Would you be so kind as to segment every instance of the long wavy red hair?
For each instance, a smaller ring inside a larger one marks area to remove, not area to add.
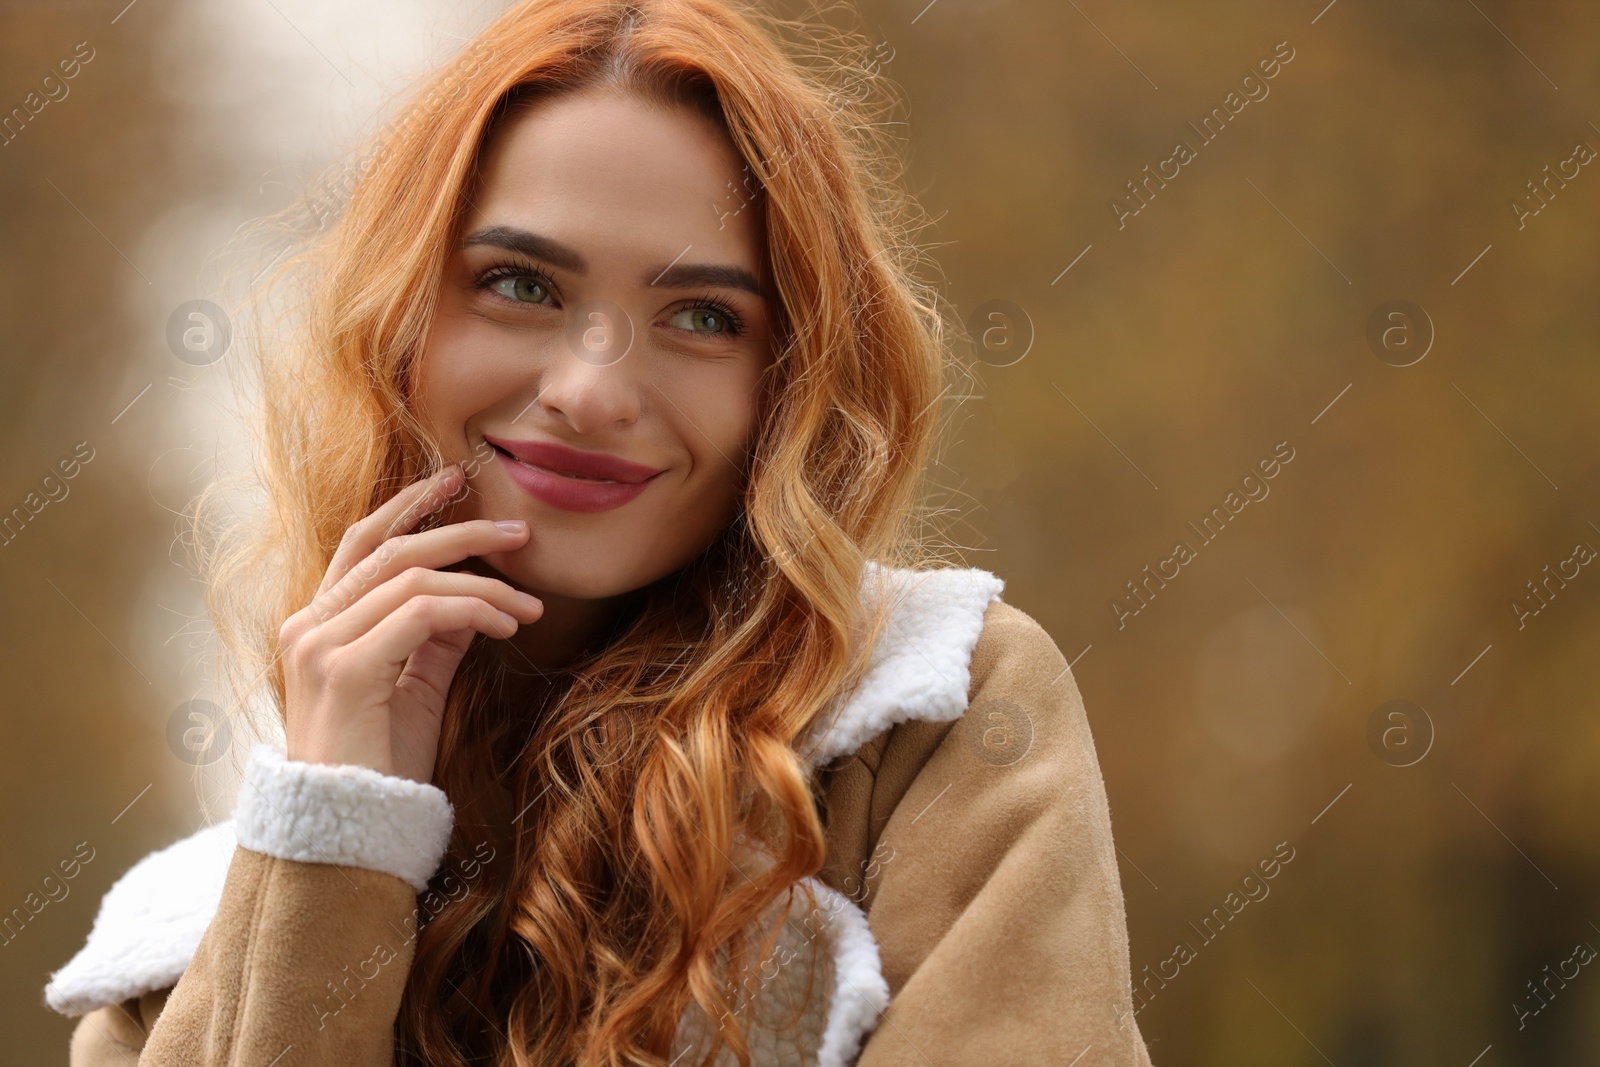
[[[204,558],[212,612],[241,690],[260,678],[281,710],[284,686],[274,647],[279,624],[310,600],[346,527],[445,460],[413,410],[414,377],[443,272],[487,137],[521,100],[603,84],[714,117],[751,168],[746,188],[731,192],[763,213],[775,290],[775,358],[761,388],[759,423],[740,516],[693,564],[649,587],[601,643],[564,672],[538,708],[508,699],[505,643],[477,639],[450,692],[435,779],[457,808],[450,854],[436,881],[451,879],[448,907],[426,908],[397,1026],[397,1062],[457,1067],[469,1064],[664,1064],[681,1016],[693,1001],[714,1021],[737,1006],[731,980],[762,948],[750,937],[758,918],[825,862],[825,833],[802,743],[860,675],[875,630],[860,597],[865,561],[920,565],[932,559],[924,482],[943,409],[946,319],[914,237],[924,222],[901,185],[897,149],[880,119],[898,104],[882,91],[864,39],[717,0],[527,0],[512,6],[420,85],[359,158],[298,205],[292,254],[273,282],[299,282],[288,307],[296,332],[254,331],[261,413],[257,470],[264,516],[213,540]],[[749,1062],[743,1033],[731,1026],[720,1034],[742,1065]],[[493,854],[462,879],[459,859]]]

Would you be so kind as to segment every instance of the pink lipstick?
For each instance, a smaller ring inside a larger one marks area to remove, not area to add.
[[[614,509],[636,498],[662,470],[605,453],[583,451],[549,442],[511,440],[484,435],[484,440],[492,446],[511,479],[536,499],[555,507],[578,512],[600,512]]]

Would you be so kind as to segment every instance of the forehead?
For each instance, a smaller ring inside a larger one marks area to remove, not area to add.
[[[743,183],[750,175],[728,136],[706,117],[683,107],[669,107],[613,92],[593,90],[542,98],[507,117],[487,143],[480,167],[480,181],[463,233],[487,225],[517,225],[576,246],[586,256],[600,263],[609,257],[673,257],[693,245],[696,259],[716,258],[759,272],[763,262],[759,210],[738,210],[752,195]]]

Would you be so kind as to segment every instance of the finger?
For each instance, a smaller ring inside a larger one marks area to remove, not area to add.
[[[414,597],[386,616],[364,635],[344,648],[344,654],[358,657],[374,665],[386,679],[397,679],[409,659],[424,643],[437,635],[468,629],[497,639],[510,637],[516,630],[518,620],[481,599],[457,596],[423,596]]]
[[[456,672],[469,647],[474,631],[462,630],[435,635],[423,643],[410,657],[395,684],[395,689],[429,704],[441,707]]]
[[[424,516],[443,506],[464,485],[462,473],[458,465],[450,464],[428,478],[420,479],[405,487],[367,516],[349,527],[331,559],[318,591],[319,595],[335,584],[356,564],[390,538],[410,530]]]
[[[343,611],[319,628],[319,640],[332,645],[349,645],[377,626],[383,620],[417,597],[476,598],[524,623],[531,623],[542,615],[543,605],[537,598],[517,590],[502,580],[468,573],[450,573],[418,568],[411,568],[371,589]]]
[[[318,594],[310,606],[317,622],[322,622],[347,609],[369,590],[412,568],[438,569],[476,555],[508,550],[520,546],[528,536],[527,524],[516,519],[505,525],[483,519],[451,524],[415,534],[406,534],[391,538],[353,565],[340,580]]]

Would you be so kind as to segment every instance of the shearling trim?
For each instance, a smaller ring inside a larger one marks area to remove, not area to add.
[[[422,892],[443,861],[453,824],[454,811],[445,793],[435,786],[353,765],[329,765],[290,760],[271,744],[254,745],[235,809],[238,842],[243,848],[284,859],[352,866],[394,874]]]
[[[831,949],[834,967],[834,981],[823,1040],[817,1054],[817,1067],[849,1067],[854,1064],[864,1038],[874,1029],[890,1001],[890,991],[883,973],[878,947],[864,913],[849,898],[813,877],[805,879],[816,896],[818,907],[826,917],[828,943]]]
[[[175,983],[189,963],[219,903],[236,842],[231,820],[207,827],[163,849],[148,854],[116,881],[103,897],[91,931],[83,948],[52,976],[44,992],[45,1001],[55,1012],[74,1017]]]
[[[869,561],[863,584],[863,597],[869,611],[887,603],[890,609],[860,684],[840,707],[838,702],[822,716],[799,749],[812,767],[819,767],[842,755],[852,753],[894,725],[907,720],[952,721],[965,713],[970,682],[970,662],[989,603],[1000,596],[1004,581],[988,571],[976,568],[918,570],[888,567]]]

